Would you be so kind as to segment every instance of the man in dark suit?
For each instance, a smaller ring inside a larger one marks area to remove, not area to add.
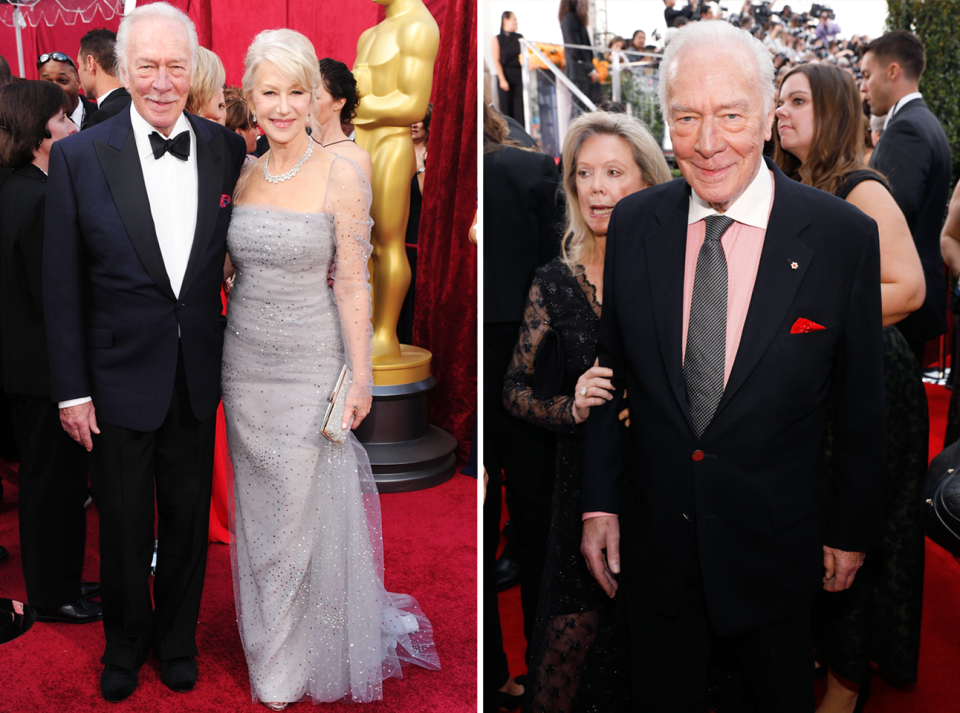
[[[705,677],[712,636],[730,637],[759,711],[808,713],[813,707],[810,606],[820,587],[836,592],[849,586],[867,551],[880,542],[885,468],[885,420],[878,233],[875,223],[844,201],[789,180],[761,155],[773,121],[773,65],[762,45],[746,32],[718,22],[689,25],[678,32],[663,57],[660,99],[683,178],[621,199],[613,213],[608,231],[599,350],[600,365],[612,369],[614,396],[606,401],[597,382],[577,393],[578,409],[590,407],[585,444],[582,504],[585,517],[582,547],[589,569],[610,596],[624,597],[631,639],[630,662],[636,710],[702,712]],[[832,400],[833,446],[831,483],[826,480],[821,451],[829,396]],[[625,430],[617,419],[627,389],[632,424]]]
[[[63,428],[90,451],[91,480],[100,516],[101,585],[106,644],[100,686],[106,701],[118,701],[131,694],[138,684],[138,672],[151,648],[160,662],[161,681],[175,691],[191,690],[197,678],[195,634],[205,567],[223,331],[220,297],[231,195],[245,156],[245,141],[234,132],[184,112],[198,51],[196,30],[187,16],[163,2],[140,7],[122,20],[116,41],[121,75],[132,98],[131,109],[55,145],[51,158],[44,252],[44,298],[53,400],[59,403]],[[154,492],[159,516],[159,546],[152,604],[148,580],[153,547]]]
[[[52,82],[60,86],[67,96],[69,103],[67,114],[78,130],[82,127],[87,118],[96,110],[96,104],[79,93],[80,83],[77,69],[72,59],[62,52],[50,52],[41,54],[38,58],[37,65],[39,79]]]
[[[873,115],[887,115],[884,132],[871,157],[869,165],[884,174],[890,183],[894,198],[906,218],[923,265],[926,284],[926,296],[922,307],[897,324],[916,355],[921,368],[926,342],[944,334],[947,328],[946,285],[940,248],[940,234],[945,216],[951,180],[952,160],[949,143],[940,122],[927,107],[919,91],[919,82],[925,67],[925,53],[922,42],[914,35],[902,29],[884,35],[866,46],[861,64],[863,84]]]
[[[87,96],[96,98],[97,108],[89,115],[81,128],[85,129],[97,125],[127,109],[131,102],[130,94],[122,85],[118,77],[117,60],[115,52],[116,34],[105,28],[90,30],[81,38],[80,49],[78,55],[78,73],[81,86]]]

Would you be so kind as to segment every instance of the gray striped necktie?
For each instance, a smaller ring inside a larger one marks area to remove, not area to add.
[[[701,437],[712,419],[723,394],[727,311],[728,273],[721,237],[734,221],[726,216],[715,215],[706,217],[706,235],[698,255],[689,317],[686,350],[683,370],[689,406],[697,439]]]

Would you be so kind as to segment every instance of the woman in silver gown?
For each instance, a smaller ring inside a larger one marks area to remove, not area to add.
[[[236,191],[228,241],[228,273],[234,269],[224,344],[222,391],[234,480],[231,547],[239,628],[248,664],[253,697],[276,711],[297,700],[365,702],[382,698],[382,680],[399,674],[403,662],[439,669],[430,626],[413,598],[384,590],[379,502],[367,455],[351,432],[340,446],[320,433],[328,399],[345,362],[352,373],[343,419],[345,428],[356,427],[370,409],[372,390],[370,296],[366,265],[370,254],[369,183],[356,163],[326,151],[303,130],[320,80],[316,55],[308,38],[289,29],[258,34],[248,51],[242,88],[270,142],[270,152],[247,166]],[[332,262],[335,278],[332,290],[326,280]]]

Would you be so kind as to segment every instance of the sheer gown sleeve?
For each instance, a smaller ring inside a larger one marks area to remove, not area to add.
[[[546,334],[553,329],[551,313],[547,298],[551,286],[556,293],[556,285],[544,279],[542,271],[538,271],[531,286],[517,343],[512,360],[505,377],[503,397],[504,407],[513,415],[534,424],[563,433],[572,434],[578,429],[572,411],[574,398],[573,394],[559,394],[550,398],[539,398],[534,395],[533,384],[534,364],[538,350]]]
[[[372,396],[372,347],[371,298],[368,267],[368,261],[372,252],[370,237],[372,222],[369,215],[372,194],[364,172],[353,161],[340,156],[332,162],[323,210],[334,218],[336,251],[333,289],[339,313],[347,363],[353,375],[349,396],[362,399]]]

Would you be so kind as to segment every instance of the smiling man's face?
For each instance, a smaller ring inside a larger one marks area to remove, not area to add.
[[[690,49],[682,54],[670,71],[667,102],[668,120],[675,156],[682,174],[698,196],[721,212],[727,210],[749,185],[759,170],[764,142],[771,137],[773,106],[766,113],[759,85],[759,71],[744,72],[745,63],[753,64],[749,55],[738,56],[736,48],[725,51],[712,47]]]
[[[143,20],[132,28],[126,63],[127,72],[126,85],[136,109],[145,120],[164,135],[168,136],[185,107],[192,82],[191,55],[189,41],[183,26],[175,22],[163,20]]]

